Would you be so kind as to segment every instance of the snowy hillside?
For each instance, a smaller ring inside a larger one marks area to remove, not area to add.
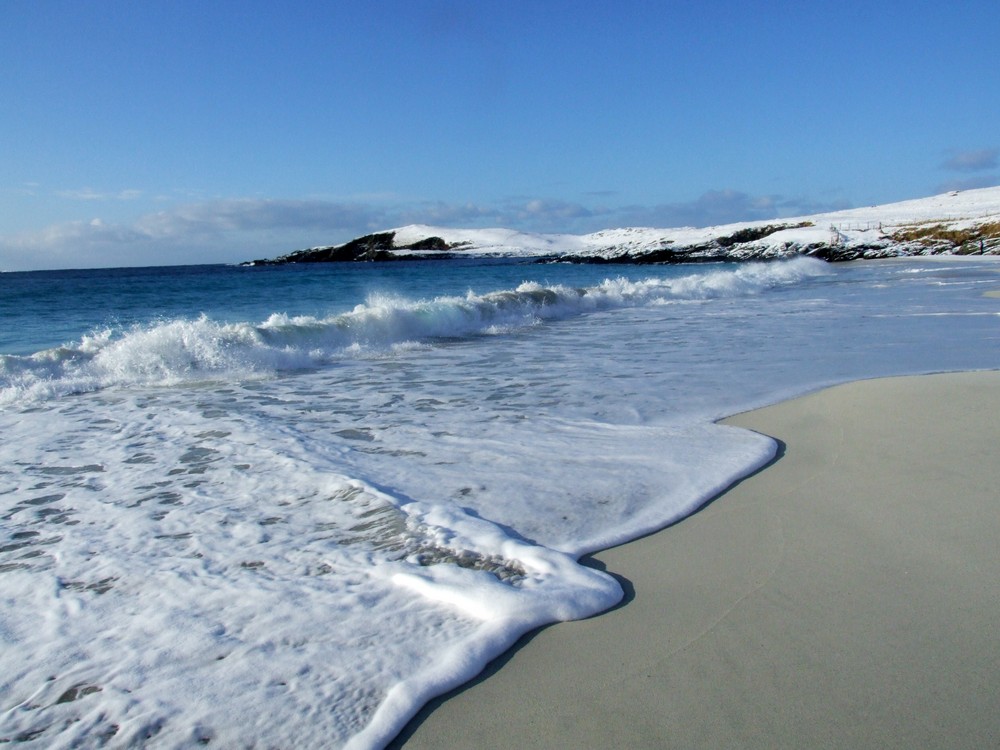
[[[342,245],[312,248],[260,263],[291,263],[438,257],[448,255],[534,257],[577,262],[655,263],[766,259],[803,253],[830,260],[937,254],[1000,254],[1000,187],[943,194],[905,202],[799,217],[740,223],[704,228],[632,228],[610,229],[584,235],[527,233],[506,229],[457,229],[419,225],[410,225],[362,237]]]

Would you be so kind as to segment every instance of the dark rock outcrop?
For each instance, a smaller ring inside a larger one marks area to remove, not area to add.
[[[738,244],[753,242],[763,239],[777,232],[785,229],[800,228],[813,226],[812,222],[807,221],[796,224],[780,224],[768,225],[757,227],[749,227],[738,230],[730,235],[721,237],[716,240],[717,245],[723,248],[728,248]]]
[[[828,242],[814,232],[809,234],[813,241],[783,241],[774,235],[783,230],[813,227],[813,221],[779,223],[739,228],[729,234],[686,245],[664,238],[643,244],[626,242],[604,247],[593,247],[580,254],[554,254],[535,259],[542,263],[621,264],[643,265],[774,260],[802,255],[833,262],[908,256],[948,254],[1000,254],[1000,222],[992,221],[955,226],[946,222],[923,222],[883,229],[880,222],[877,233],[868,226],[860,235],[831,228]],[[468,241],[451,243],[437,236],[428,236],[407,245],[396,245],[394,230],[366,235],[337,246],[316,247],[298,251],[274,259],[253,261],[245,265],[439,259],[452,257],[458,251],[476,252],[476,246]]]
[[[395,232],[382,232],[363,236],[338,246],[324,246],[301,250],[273,259],[265,259],[252,261],[246,265],[280,265],[296,263],[315,263],[407,260],[448,257],[447,252],[456,249],[440,237],[428,237],[407,245],[394,245]],[[418,254],[399,255],[392,251],[408,250]]]

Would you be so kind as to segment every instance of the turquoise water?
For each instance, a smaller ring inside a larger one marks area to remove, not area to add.
[[[550,282],[584,286],[607,277],[607,270],[593,266],[537,264],[523,261],[458,259],[444,263],[403,261],[387,264],[334,264],[243,267],[223,265],[52,271],[0,274],[0,354],[27,354],[79,340],[85,334],[109,328],[123,330],[160,321],[196,317],[202,313],[220,322],[263,321],[274,312],[321,317],[350,310],[374,293],[416,299],[517,287],[522,281]],[[634,279],[649,276],[651,271],[625,266],[616,269],[614,274]],[[673,269],[660,269],[655,275],[678,273]]]

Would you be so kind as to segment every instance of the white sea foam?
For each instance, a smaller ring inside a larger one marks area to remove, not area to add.
[[[195,318],[88,336],[73,346],[4,360],[4,377],[63,394],[74,377],[90,391],[71,398],[9,400],[0,417],[0,736],[34,747],[245,745],[372,748],[384,745],[426,700],[470,678],[526,630],[549,621],[585,616],[612,604],[621,594],[614,578],[576,563],[581,554],[675,522],[774,455],[775,443],[767,437],[711,423],[719,416],[838,380],[904,372],[997,366],[995,300],[982,298],[980,284],[996,268],[967,263],[935,267],[960,283],[940,287],[934,274],[913,274],[897,263],[828,267],[807,262],[719,269],[577,285],[527,283],[507,290],[414,300],[378,295],[331,317],[274,315],[255,325]]]
[[[4,508],[4,529],[10,536],[0,593],[4,639],[18,646],[0,658],[3,691],[8,697],[0,717],[0,737],[46,736],[45,745],[68,747],[112,736],[123,745],[155,741],[171,748],[209,739],[224,746],[239,745],[247,735],[273,741],[275,728],[297,726],[296,740],[314,747],[342,744],[356,735],[387,739],[397,724],[372,718],[390,694],[411,712],[414,701],[471,676],[527,629],[545,622],[586,616],[614,604],[621,592],[613,578],[580,566],[562,552],[522,541],[460,507],[391,495],[337,471],[336,453],[304,436],[257,420],[200,413],[167,395],[101,407],[101,401],[83,401],[66,410],[37,412],[34,419],[5,421],[6,456],[35,487]],[[251,718],[237,707],[267,705],[268,709]],[[6,496],[16,478],[7,474],[0,491]],[[57,737],[43,730],[67,723]]]
[[[395,347],[433,339],[503,334],[544,321],[570,318],[595,311],[676,301],[755,294],[777,285],[790,284],[825,271],[822,262],[803,258],[780,263],[750,265],[669,279],[626,280],[619,277],[584,289],[527,282],[512,290],[413,301],[394,296],[373,295],[349,312],[323,318],[276,313],[260,324],[218,322],[205,317],[165,321],[118,331],[108,328],[92,333],[79,342],[27,356],[0,355],[0,406],[117,386],[168,386],[188,382],[266,377],[281,372],[315,368],[344,357],[388,351]]]

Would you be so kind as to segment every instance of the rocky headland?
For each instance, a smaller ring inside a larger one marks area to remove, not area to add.
[[[785,219],[740,223],[716,227],[663,229],[641,227],[604,230],[585,235],[528,233],[505,229],[457,229],[415,225],[369,234],[339,245],[321,246],[296,251],[276,258],[252,261],[245,265],[412,260],[458,257],[518,257],[543,262],[657,264],[768,260],[804,255],[834,262],[907,256],[950,255],[1000,255],[1000,187],[949,193],[912,201]]]

